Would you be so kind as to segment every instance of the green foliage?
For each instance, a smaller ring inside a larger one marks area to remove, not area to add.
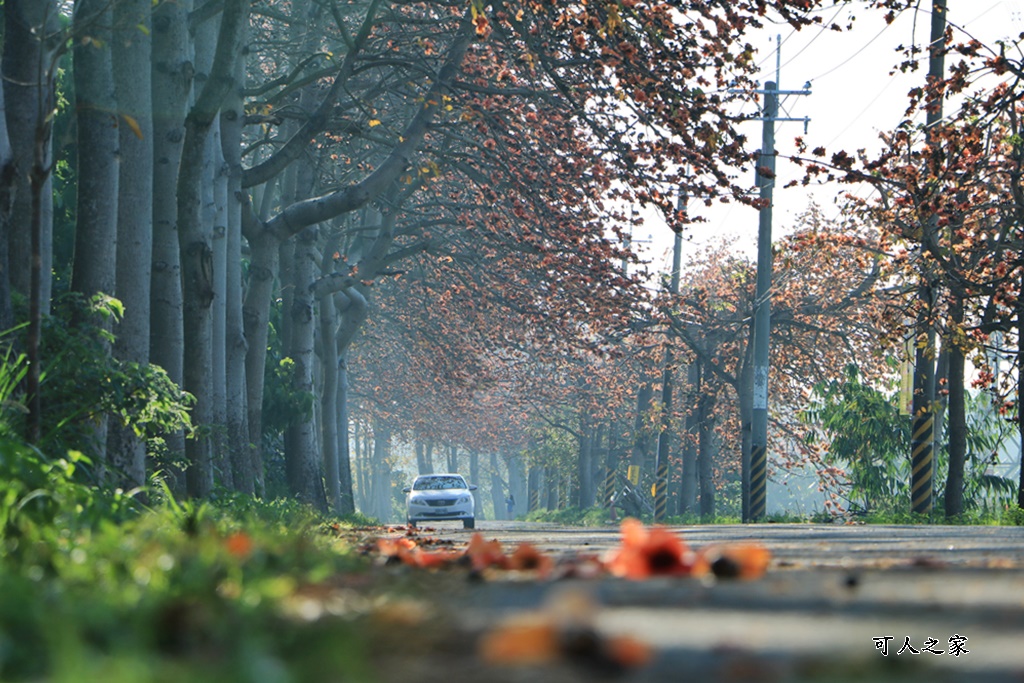
[[[895,403],[880,391],[861,382],[857,366],[850,364],[843,379],[816,387],[821,401],[805,413],[804,420],[817,425],[828,435],[830,442],[825,458],[829,464],[843,468],[849,482],[848,496],[851,510],[865,513],[874,511],[893,512],[906,506],[909,499],[909,421],[901,415]]]
[[[830,464],[844,469],[848,480],[849,511],[863,516],[865,520],[893,523],[917,523],[931,521],[926,517],[914,516],[904,517],[909,499],[910,419],[898,412],[894,401],[876,389],[861,383],[856,367],[850,365],[843,380],[818,387],[819,401],[804,414],[805,421],[819,427],[831,440],[825,459]],[[1015,435],[1014,427],[989,406],[985,395],[967,397],[967,452],[964,476],[964,501],[967,520],[947,520],[936,511],[934,521],[958,523],[983,523],[977,519],[998,519],[1016,494],[1016,482],[995,472],[1000,453]],[[942,511],[943,487],[948,469],[948,443],[938,443],[936,448],[935,509]]]
[[[78,156],[76,114],[74,103],[73,62],[70,54],[62,61],[63,67],[57,69],[55,83],[56,109],[53,121],[53,154],[54,162],[52,174],[53,212],[53,260],[54,292],[65,292],[69,290],[73,263],[78,187]]]
[[[289,357],[278,359],[268,370],[263,402],[264,430],[280,433],[292,424],[310,419],[315,403],[315,397],[309,392],[294,390],[293,381],[296,370],[294,360]]]
[[[610,511],[606,508],[595,507],[586,509],[576,508],[569,508],[558,510],[546,510],[540,509],[529,512],[525,517],[526,521],[552,523],[573,526],[589,527],[608,526],[612,521]]]
[[[38,515],[40,533],[29,541],[22,536],[23,552],[10,552],[12,534],[3,535],[8,551],[0,554],[0,679],[7,681],[49,680],[59,682],[101,679],[115,683],[182,680],[233,682],[259,681],[274,673],[283,680],[366,680],[364,626],[359,623],[371,597],[331,590],[326,580],[367,568],[364,558],[342,539],[340,522],[329,524],[310,510],[292,503],[231,499],[224,508],[205,503],[175,501],[168,496],[154,509],[128,519],[107,518],[89,526],[66,527],[58,512],[48,524]],[[50,514],[62,508],[63,503],[49,507]]]
[[[689,513],[682,515],[673,515],[666,517],[664,524],[671,525],[687,525],[710,524],[738,524],[742,521],[740,516],[736,515],[730,515],[716,514],[712,516],[702,516],[696,513]],[[764,521],[770,521],[774,522],[779,521],[770,516]],[[808,521],[805,519],[798,519],[794,518],[786,521]]]
[[[1024,526],[1024,510],[1014,505],[1009,505],[1005,510],[1001,523],[1008,525],[1019,526]]]
[[[24,414],[28,411],[18,397],[19,388],[27,373],[28,368],[26,355],[16,353],[8,343],[3,350],[3,360],[0,366],[0,438],[13,439],[23,433]]]
[[[0,523],[9,541],[5,549],[9,552],[16,550],[19,538],[31,533],[33,528],[41,526],[76,524],[79,511],[94,498],[92,489],[74,480],[78,465],[87,463],[87,459],[79,452],[70,451],[67,458],[52,460],[45,458],[33,447],[4,438],[0,443]]]
[[[315,404],[315,396],[309,392],[297,391],[294,387],[295,364],[293,359],[287,356],[279,332],[282,317],[281,304],[280,300],[271,306],[268,333],[268,352],[265,359],[264,386],[262,408],[262,449],[264,457],[266,495],[273,497],[288,495],[289,490],[286,480],[284,456],[284,434],[289,426],[310,418]]]
[[[41,451],[52,453],[64,453],[70,450],[80,450],[93,457],[91,438],[100,416],[113,416],[141,436],[152,439],[171,431],[190,428],[189,411],[195,400],[183,391],[158,366],[119,361],[108,352],[113,339],[109,326],[121,318],[122,308],[118,300],[100,294],[87,301],[75,293],[61,296],[55,303],[52,316],[44,319],[41,348],[44,367],[41,382],[43,422],[48,428],[40,444]]]
[[[1016,499],[1017,482],[996,473],[995,468],[1000,464],[1000,453],[1007,445],[1016,442],[1016,424],[1004,419],[992,405],[987,393],[974,396],[967,395],[967,450],[964,477],[964,505],[967,512],[999,512]],[[944,452],[948,451],[948,444],[943,444]]]

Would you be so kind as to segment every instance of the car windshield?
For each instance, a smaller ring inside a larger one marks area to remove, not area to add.
[[[436,477],[419,478],[415,481],[413,486],[413,490],[434,490],[457,489],[465,489],[467,486],[463,478],[459,476],[438,476]]]

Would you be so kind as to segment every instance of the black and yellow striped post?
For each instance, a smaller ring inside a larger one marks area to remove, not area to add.
[[[750,473],[750,492],[749,515],[752,520],[759,520],[766,514],[767,449],[764,445],[754,444],[751,450]]]
[[[616,470],[611,467],[605,467],[605,475],[602,487],[601,499],[603,507],[611,508],[612,500],[615,494]]]
[[[668,464],[667,458],[659,461],[657,466],[654,496],[655,502],[654,521],[660,523],[664,521],[667,515],[668,489]]]
[[[542,477],[542,469],[538,467],[532,467],[529,472],[528,479],[529,492],[528,501],[528,512],[532,512],[540,507],[540,493]]]
[[[913,513],[928,514],[932,511],[934,460],[934,414],[932,410],[925,409],[915,413],[912,425],[911,449],[912,453],[911,472],[911,509]]]

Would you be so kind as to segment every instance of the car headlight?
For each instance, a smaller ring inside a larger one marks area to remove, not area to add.
[[[458,503],[462,504],[469,503],[472,501],[472,497],[468,495],[464,495],[466,496],[463,496],[458,499]]]

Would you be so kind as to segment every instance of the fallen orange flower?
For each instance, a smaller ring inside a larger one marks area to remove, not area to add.
[[[470,560],[472,568],[478,572],[489,567],[506,568],[507,560],[503,552],[500,542],[496,540],[486,541],[478,531],[472,535],[466,550],[466,555]]]
[[[602,670],[628,668],[643,665],[651,658],[651,647],[628,636],[605,636],[596,629],[595,624],[598,607],[587,594],[576,591],[564,591],[553,595],[541,611],[516,615],[505,620],[483,635],[479,643],[479,654],[486,663],[494,665],[533,665],[550,663],[559,660],[599,666]]]
[[[719,578],[734,578],[751,579],[760,577],[767,571],[771,558],[771,552],[761,544],[755,543],[738,543],[720,546],[713,546],[703,549],[701,555],[712,573]]]
[[[406,564],[415,564],[411,557],[413,552],[417,547],[415,542],[408,538],[404,537],[394,539],[382,538],[377,539],[378,552],[388,561],[400,561]]]
[[[448,566],[456,563],[464,557],[463,552],[449,551],[440,551],[428,552],[417,548],[415,552],[411,552],[408,563],[421,568],[429,569]]]
[[[528,615],[507,621],[494,629],[484,634],[479,642],[479,654],[484,662],[494,665],[532,665],[549,663],[559,656],[560,643],[555,626],[550,620],[538,615]]]
[[[616,636],[608,639],[605,645],[607,658],[622,668],[629,668],[641,666],[649,662],[652,656],[652,649],[649,645],[630,636]]]
[[[619,549],[613,552],[607,563],[608,570],[615,576],[638,580],[649,578],[653,576],[680,576],[693,574],[699,559],[678,535],[662,527],[646,528],[641,521],[628,517],[621,525],[622,541]]]
[[[534,546],[528,543],[522,543],[517,548],[507,559],[507,568],[512,570],[529,571],[534,571],[541,576],[546,576],[551,570],[554,564],[552,559],[549,556],[542,553]]]

